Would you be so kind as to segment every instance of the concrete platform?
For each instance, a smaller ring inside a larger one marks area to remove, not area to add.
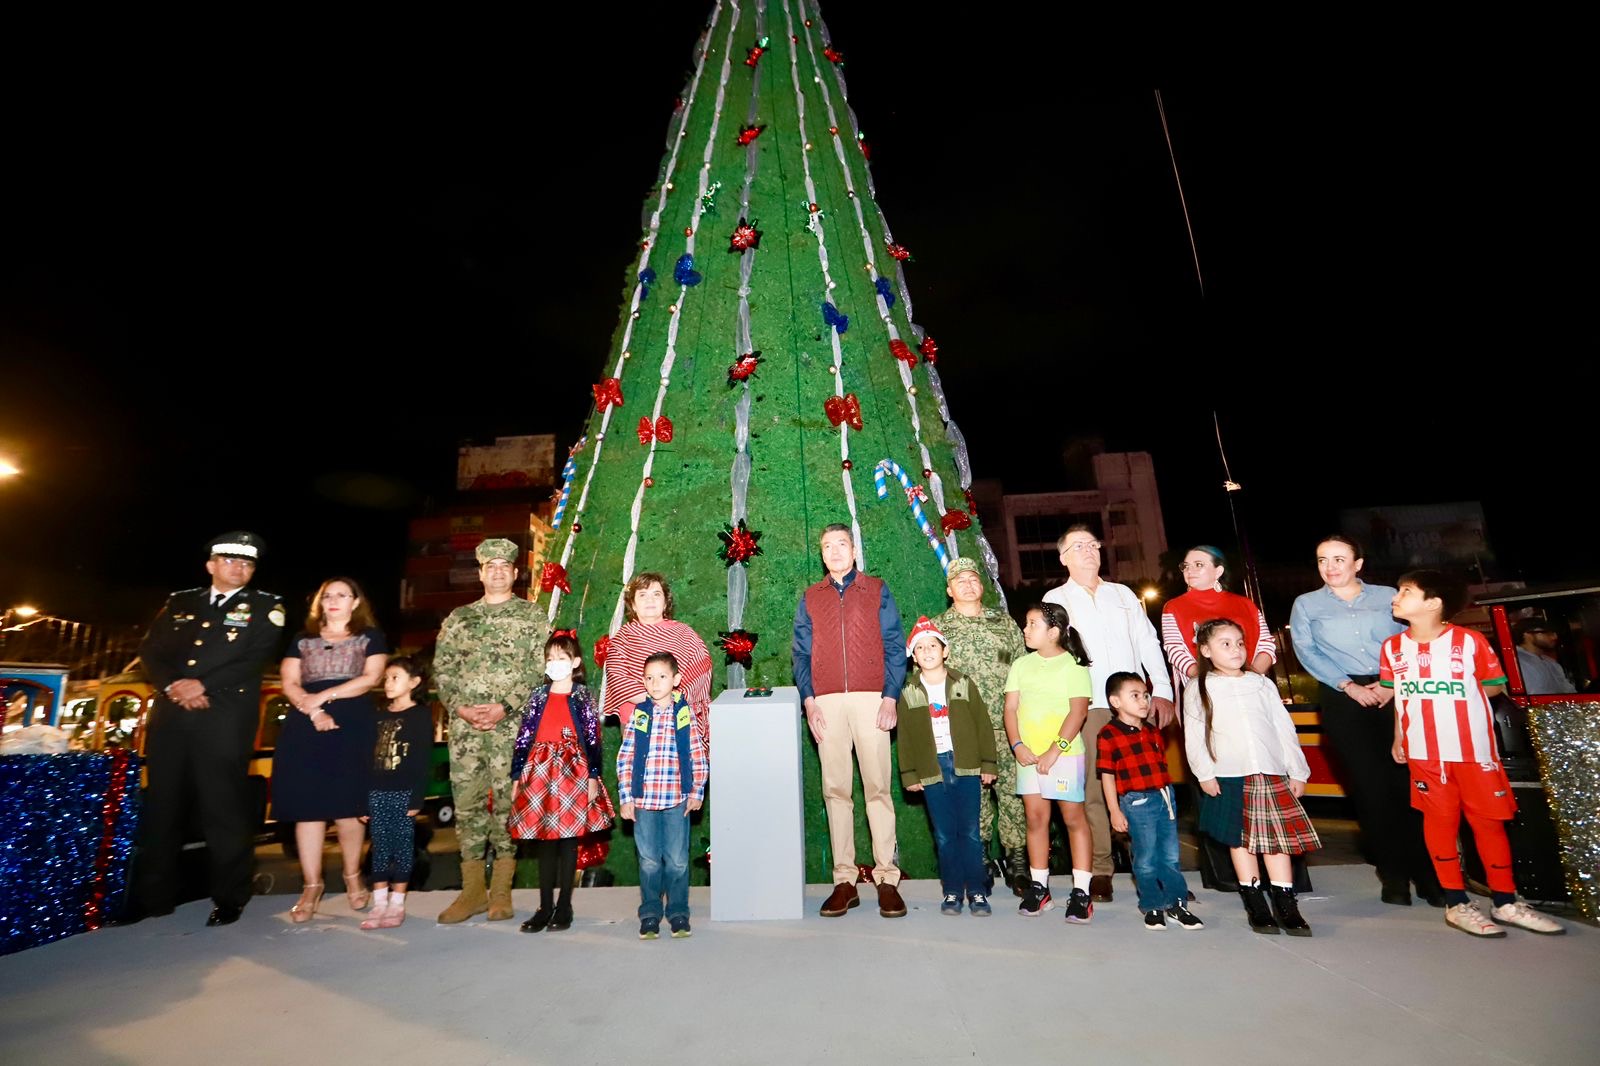
[[[0,959],[6,1004],[0,1024],[0,1063],[38,1063],[383,1063],[843,1063],[1120,1064],[1139,1063],[1582,1064],[1600,1056],[1600,930],[1574,924],[1562,938],[1513,931],[1502,941],[1476,941],[1445,926],[1437,909],[1379,904],[1368,866],[1319,867],[1316,895],[1303,901],[1313,939],[1249,933],[1237,897],[1197,890],[1206,931],[1144,932],[1126,876],[1088,927],[1066,927],[1059,908],[1038,919],[1020,919],[1007,893],[991,919],[941,916],[936,882],[909,882],[907,918],[882,920],[869,898],[842,920],[813,916],[829,886],[808,889],[807,918],[791,922],[712,924],[705,889],[693,889],[694,937],[639,942],[634,888],[579,889],[576,926],[564,933],[519,934],[537,893],[517,891],[518,921],[439,927],[432,920],[454,894],[419,892],[400,930],[362,933],[339,895],[306,927],[288,922],[289,895],[258,898],[234,927],[206,929],[207,904],[186,904],[174,916],[70,939]]]

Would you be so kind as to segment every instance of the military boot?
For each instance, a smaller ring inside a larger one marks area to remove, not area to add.
[[[488,893],[488,911],[487,920],[492,921],[508,920],[514,918],[514,912],[511,892],[516,870],[516,861],[514,856],[503,856],[497,855],[494,861]]]
[[[483,913],[489,909],[485,885],[485,862],[481,860],[463,860],[461,864],[462,888],[458,896],[438,917],[439,924],[455,924],[460,923],[475,915]]]

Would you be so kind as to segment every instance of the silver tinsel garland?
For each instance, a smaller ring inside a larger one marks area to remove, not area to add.
[[[1587,922],[1600,922],[1600,702],[1562,701],[1530,706],[1528,720],[1550,806],[1558,830],[1565,878],[1572,904]]]

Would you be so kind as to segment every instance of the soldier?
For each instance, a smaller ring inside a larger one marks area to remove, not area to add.
[[[210,586],[173,593],[152,623],[140,650],[144,672],[159,692],[146,726],[145,751],[148,778],[135,907],[121,920],[124,924],[171,913],[177,900],[176,862],[186,812],[197,810],[210,861],[210,889],[214,904],[206,923],[209,927],[235,923],[252,894],[253,830],[247,774],[258,726],[263,666],[276,657],[286,620],[279,596],[247,589],[263,547],[260,537],[243,531],[224,534],[209,544]],[[187,794],[192,782],[194,801]]]
[[[1011,888],[1019,896],[1029,877],[1026,850],[1026,823],[1021,800],[1015,791],[1017,765],[1008,744],[1003,724],[1005,684],[1011,663],[1028,652],[1020,630],[1011,617],[999,609],[985,607],[982,601],[984,587],[978,562],[968,557],[957,557],[947,569],[947,590],[953,605],[935,620],[950,645],[948,663],[976,683],[997,738],[998,774],[992,799],[988,788],[981,790],[980,822],[985,845],[992,839],[997,800],[999,841],[1009,870]]]
[[[511,892],[515,871],[515,846],[507,827],[512,791],[511,763],[521,710],[543,675],[544,645],[549,635],[548,622],[533,602],[513,596],[518,545],[504,538],[483,540],[476,551],[485,596],[450,613],[441,627],[435,654],[435,674],[440,700],[450,712],[449,743],[451,776],[461,857],[462,889],[457,899],[439,915],[438,922],[452,925],[487,910],[489,921],[513,918]],[[494,853],[492,879],[485,888],[485,849],[492,842]]]

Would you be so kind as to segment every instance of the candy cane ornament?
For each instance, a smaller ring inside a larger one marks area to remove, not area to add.
[[[895,476],[904,490],[914,518],[938,559],[943,570],[948,571],[949,557],[946,547],[934,531],[922,508],[921,500],[925,498],[925,493],[918,486],[914,486],[906,472],[895,461],[885,458],[874,467],[874,481],[878,499],[887,499],[886,474],[891,473]]]

